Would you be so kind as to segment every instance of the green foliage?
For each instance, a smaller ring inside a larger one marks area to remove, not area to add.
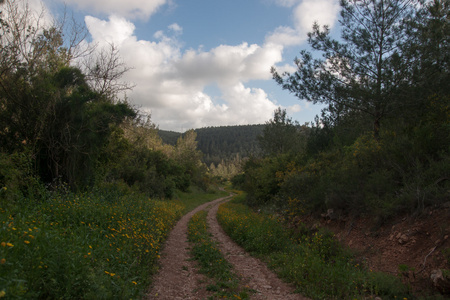
[[[368,214],[382,221],[404,210],[413,213],[421,212],[426,206],[439,205],[448,199],[450,171],[449,152],[450,148],[449,63],[449,2],[437,0],[420,5],[416,2],[400,0],[396,1],[341,1],[341,40],[334,40],[330,35],[330,29],[314,24],[312,32],[308,34],[310,45],[322,58],[302,50],[300,58],[296,59],[297,71],[292,74],[279,74],[273,69],[274,78],[281,86],[301,99],[329,105],[308,131],[305,151],[294,156],[279,165],[280,156],[275,152],[263,161],[251,161],[246,165],[243,189],[248,192],[248,203],[255,204],[275,203],[279,210],[286,209],[292,199],[296,199],[303,206],[298,211],[317,213],[332,208],[344,214]]]
[[[196,139],[197,135],[194,130],[188,130],[183,136],[178,139],[175,147],[175,151],[174,158],[177,163],[183,167],[184,175],[188,183],[183,191],[186,191],[187,187],[192,183],[201,188],[205,190],[208,188],[208,179],[205,175],[206,171],[206,167],[201,161],[202,156],[203,156],[202,152],[197,149],[197,143]]]
[[[258,140],[260,147],[265,154],[272,155],[283,154],[301,151],[302,149],[302,138],[299,124],[292,121],[292,119],[287,116],[286,110],[279,108],[274,111],[274,118],[267,122],[263,130],[262,135],[258,136]]]
[[[248,160],[244,166],[245,180],[242,189],[248,193],[247,203],[252,206],[268,203],[273,200],[274,196],[278,193],[280,189],[276,175],[279,169],[283,169],[287,162],[285,156],[276,156],[278,157],[255,158],[253,157]]]
[[[44,188],[37,178],[33,175],[32,168],[32,163],[29,155],[25,153],[15,153],[10,155],[0,152],[0,207],[7,209],[16,205],[21,200],[23,196],[27,196],[35,200],[39,200],[45,196],[46,192]]]
[[[156,128],[149,119],[143,120],[129,104],[119,99],[118,92],[128,88],[128,84],[122,84],[118,80],[129,69],[118,61],[117,49],[111,47],[111,53],[101,52],[94,58],[96,52],[91,49],[85,53],[90,53],[83,70],[72,66],[76,54],[83,50],[75,49],[82,43],[76,38],[84,35],[77,24],[73,24],[71,35],[65,32],[65,24],[44,25],[39,16],[34,20],[34,12],[19,1],[9,0],[3,5],[4,11],[0,24],[0,127],[0,152],[10,155],[17,152],[26,153],[32,163],[28,169],[38,178],[53,188],[62,183],[68,183],[72,191],[81,191],[104,182],[124,182],[152,197],[171,198],[176,189],[187,190],[192,182],[207,190],[209,182],[206,176],[206,169],[198,164],[200,154],[196,148],[195,138],[186,137],[176,149],[164,148],[156,132]],[[17,176],[5,170],[6,177]],[[89,62],[94,62],[95,67],[90,67]],[[10,195],[15,190],[11,184]]]
[[[211,201],[220,197],[224,197],[228,195],[228,193],[222,189],[217,189],[210,188],[207,192],[197,187],[191,186],[188,192],[176,191],[173,200],[185,207],[184,214],[192,210],[196,207],[204,203]]]
[[[41,178],[47,182],[57,179],[63,182],[67,182],[74,189],[92,185],[94,181],[95,169],[103,148],[112,132],[112,128],[120,123],[127,117],[134,117],[135,113],[127,104],[123,103],[114,104],[101,97],[89,89],[80,70],[73,68],[63,68],[54,75],[55,89],[62,90],[65,94],[54,100],[54,113],[49,115],[49,119],[45,121],[40,140],[36,145],[37,164]]]
[[[99,190],[94,193],[75,194],[69,193],[56,193],[40,204],[24,198],[16,207],[7,211],[0,209],[0,255],[2,262],[0,270],[1,288],[8,298],[86,299],[93,298],[108,299],[116,297],[130,299],[141,298],[148,287],[162,243],[172,226],[181,215],[183,207],[173,203],[148,200],[144,195],[124,193],[112,188],[108,190]]]
[[[279,226],[277,220],[267,216],[254,214],[252,212],[249,208],[241,204],[231,203],[223,205],[219,208],[218,219],[221,225],[230,237],[245,248],[247,251],[260,253],[261,254],[267,254],[283,250],[289,237],[283,227]]]
[[[407,41],[406,30],[402,20],[411,18],[414,12],[414,6],[417,2],[404,0],[384,1],[364,1],[342,0],[341,5],[341,40],[336,40],[330,37],[330,28],[326,26],[320,28],[319,24],[314,23],[312,32],[308,33],[308,40],[313,50],[317,51],[322,55],[322,59],[316,59],[312,53],[305,51],[301,51],[301,57],[294,59],[298,70],[293,74],[287,73],[280,75],[273,68],[274,79],[285,89],[302,99],[316,103],[329,104],[329,111],[340,110],[342,115],[353,112],[359,113],[372,121],[374,135],[378,137],[382,119],[395,111],[396,102],[404,87],[403,83],[408,82],[407,76],[408,62],[398,45]]]
[[[234,201],[219,206],[218,220],[230,237],[247,250],[265,259],[269,264],[281,277],[294,284],[299,292],[313,299],[364,299],[368,296],[378,296],[390,299],[400,299],[411,296],[408,288],[404,286],[399,278],[386,274],[376,273],[353,261],[351,256],[342,249],[331,233],[321,230],[314,232],[304,231],[296,234],[288,230],[274,217],[255,213],[245,206]]]
[[[381,142],[368,135],[359,138],[350,146],[341,151],[335,150],[322,153],[304,163],[293,164],[279,172],[279,196],[283,199],[298,198],[303,200],[308,211],[322,211],[330,208],[343,211],[347,214],[355,214],[366,213],[384,220],[403,210],[411,212],[422,209],[426,206],[442,203],[445,198],[445,189],[449,186],[445,179],[448,175],[448,154],[443,154],[435,160],[427,159],[421,163],[420,155],[416,156],[411,152],[404,152],[404,146],[396,145],[396,142],[385,139]]]
[[[183,190],[189,185],[189,181],[186,181],[183,175],[183,169],[174,160],[170,159],[160,151],[155,151],[145,148],[130,148],[117,164],[108,173],[108,179],[113,181],[122,180],[130,186],[134,187],[151,197],[166,198],[172,198],[176,188]]]
[[[243,189],[245,181],[245,174],[237,174],[239,175],[235,175],[231,180],[231,181],[233,188],[238,189]]]

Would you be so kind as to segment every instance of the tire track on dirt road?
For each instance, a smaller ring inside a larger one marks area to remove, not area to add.
[[[159,272],[154,276],[154,280],[150,289],[145,299],[173,300],[176,299],[203,299],[211,294],[199,288],[199,282],[204,281],[206,277],[196,272],[196,263],[190,259],[189,248],[190,246],[187,240],[187,233],[188,223],[192,216],[199,211],[206,209],[207,207],[223,201],[232,196],[220,198],[201,205],[185,215],[180,219],[170,233],[165,243],[161,254],[161,258],[159,264],[161,266]]]
[[[294,294],[294,288],[280,280],[266,265],[258,259],[251,256],[241,247],[234,242],[223,230],[217,220],[217,213],[219,205],[228,200],[224,199],[223,201],[215,202],[211,209],[209,210],[207,218],[209,229],[215,240],[219,242],[219,246],[226,259],[233,265],[235,271],[241,278],[241,283],[256,291],[256,293],[249,298],[254,299],[271,299],[269,300],[282,299],[290,300],[293,299],[306,300],[309,299],[299,294]]]
[[[294,288],[283,282],[259,260],[251,256],[229,238],[220,226],[216,217],[219,205],[231,199],[231,195],[201,205],[182,217],[172,230],[167,239],[161,253],[160,270],[154,277],[153,283],[145,299],[171,300],[176,299],[205,299],[213,294],[207,291],[201,283],[207,282],[207,278],[196,271],[196,262],[191,260],[189,252],[190,247],[187,237],[188,222],[195,213],[202,210],[209,210],[207,218],[209,229],[213,237],[217,241],[222,252],[227,260],[233,265],[235,273],[241,278],[241,285],[247,286],[257,292],[249,297],[253,299],[285,299],[289,300],[294,299],[304,300],[309,299],[294,293]]]

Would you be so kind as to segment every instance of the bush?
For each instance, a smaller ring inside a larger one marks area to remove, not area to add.
[[[40,200],[44,197],[46,193],[45,189],[36,176],[33,175],[32,170],[32,165],[30,157],[25,153],[18,153],[10,154],[0,153],[0,202],[2,207],[6,208],[11,206],[17,204],[20,199],[25,196],[30,197],[36,200]]]

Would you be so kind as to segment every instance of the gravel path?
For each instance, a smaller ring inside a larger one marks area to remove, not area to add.
[[[209,209],[208,218],[211,233],[218,242],[226,258],[234,267],[236,272],[242,279],[242,283],[257,291],[250,299],[307,299],[298,294],[293,294],[293,288],[284,283],[279,279],[268,269],[264,263],[250,256],[240,247],[231,240],[223,231],[217,221],[216,216],[219,205],[225,201],[231,199],[231,197],[224,197],[201,205],[181,218],[169,235],[162,251],[160,263],[161,267],[159,273],[155,275],[153,284],[147,295],[146,299],[204,299],[213,294],[205,290],[205,282],[209,282],[207,278],[196,271],[196,262],[189,260],[189,244],[187,240],[187,226],[190,219],[195,213],[201,210]]]

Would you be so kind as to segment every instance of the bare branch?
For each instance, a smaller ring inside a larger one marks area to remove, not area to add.
[[[127,90],[131,90],[134,86],[126,82],[121,81],[121,79],[125,73],[132,69],[126,65],[120,57],[118,49],[114,44],[110,44],[108,49],[101,49],[97,55],[98,56],[91,55],[82,62],[86,75],[86,77],[92,89],[97,92],[107,97],[108,99],[115,100],[118,94]]]

